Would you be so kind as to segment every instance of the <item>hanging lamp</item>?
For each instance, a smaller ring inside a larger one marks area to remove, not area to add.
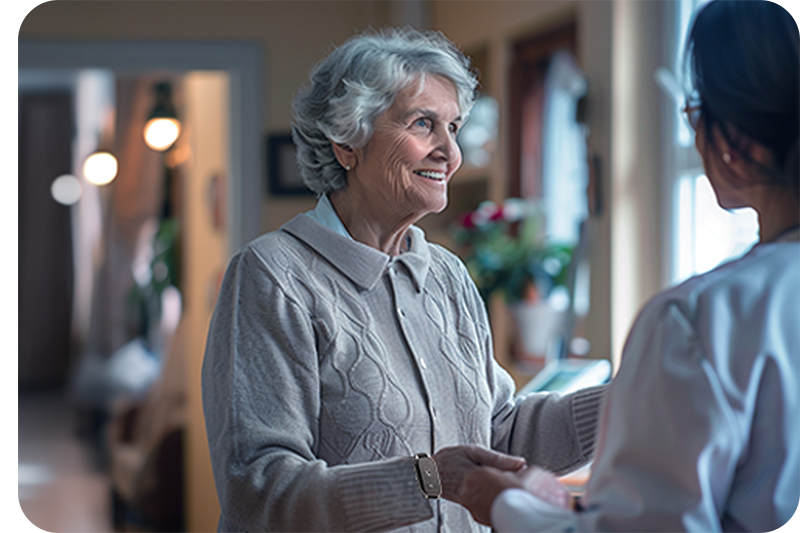
[[[176,114],[172,100],[172,89],[170,84],[166,82],[161,82],[154,85],[155,97],[155,105],[144,128],[144,139],[147,146],[156,151],[162,152],[168,150],[175,142],[181,133],[181,124]]]

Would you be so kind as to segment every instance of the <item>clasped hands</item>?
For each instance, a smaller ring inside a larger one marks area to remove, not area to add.
[[[525,490],[552,504],[566,509],[570,508],[570,494],[552,473],[538,467],[526,467],[525,458],[511,456],[473,445],[460,445],[441,449],[433,455],[438,468],[442,485],[442,497],[460,504],[469,510],[475,520],[485,525],[490,525],[492,504],[499,493],[508,488],[517,488]]]

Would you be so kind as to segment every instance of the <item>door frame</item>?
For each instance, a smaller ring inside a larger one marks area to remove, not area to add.
[[[230,85],[229,113],[230,119],[229,144],[229,172],[227,202],[227,239],[229,256],[260,234],[263,165],[261,131],[262,104],[265,100],[264,63],[261,47],[257,43],[229,41],[153,41],[20,39],[18,46],[18,67],[49,69],[105,69],[129,72],[164,70],[182,71],[207,70],[225,71],[229,75]]]

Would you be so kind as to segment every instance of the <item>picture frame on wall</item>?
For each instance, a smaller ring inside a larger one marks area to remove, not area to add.
[[[299,172],[296,161],[296,149],[290,133],[279,133],[267,136],[267,177],[268,189],[271,195],[282,196],[305,196],[315,194],[305,186]]]

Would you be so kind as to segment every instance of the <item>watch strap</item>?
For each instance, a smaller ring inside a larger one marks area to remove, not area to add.
[[[416,476],[420,489],[427,499],[436,499],[440,497],[442,492],[442,486],[437,466],[433,458],[425,453],[419,453],[414,455],[414,467]]]

